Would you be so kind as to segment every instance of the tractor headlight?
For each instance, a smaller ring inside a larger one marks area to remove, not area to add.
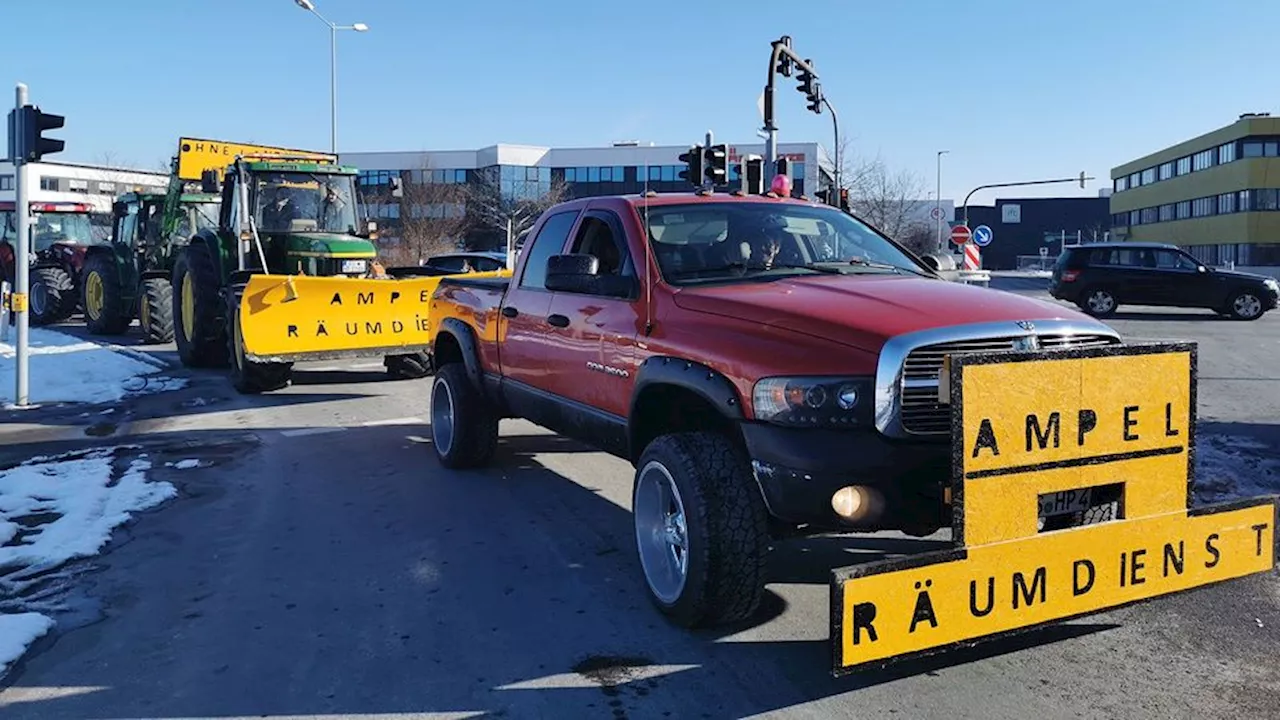
[[[865,377],[772,377],[759,380],[753,388],[753,412],[757,420],[788,426],[842,428],[868,426],[872,418],[873,398],[871,378]]]

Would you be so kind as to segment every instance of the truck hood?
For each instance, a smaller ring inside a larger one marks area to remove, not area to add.
[[[314,253],[322,256],[353,257],[373,258],[377,252],[369,240],[356,236],[337,233],[262,233],[264,241],[268,235],[275,240],[283,240],[289,253]]]
[[[1060,305],[1012,293],[941,280],[898,276],[808,276],[778,280],[702,287],[683,287],[674,294],[674,304],[686,310],[734,318],[827,339],[870,352],[878,352],[886,340],[897,335],[938,327],[1001,321],[1069,320],[1106,329],[1098,320]]]

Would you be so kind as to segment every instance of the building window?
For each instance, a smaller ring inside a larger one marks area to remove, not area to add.
[[[1218,152],[1218,164],[1224,164],[1232,162],[1236,159],[1236,146],[1234,142],[1219,145]]]
[[[1192,170],[1198,172],[1213,166],[1216,153],[1216,149],[1209,149],[1195,154],[1192,158]]]
[[[1174,204],[1166,204],[1160,206],[1158,212],[1158,221],[1163,222],[1172,221],[1174,218]]]
[[[1141,210],[1141,220],[1142,224],[1152,224],[1158,221],[1158,217],[1157,208],[1145,208]]]
[[[69,192],[77,193],[88,194],[88,182],[84,180],[70,179],[68,180]]]
[[[1157,174],[1157,169],[1153,167],[1154,168],[1149,168],[1142,171],[1142,185],[1149,185],[1156,182]]]
[[[1262,142],[1253,141],[1244,143],[1242,156],[1246,158],[1262,157],[1264,153],[1264,146]]]
[[[1280,208],[1277,207],[1277,189],[1259,189],[1251,191],[1253,195],[1253,200],[1251,209],[1257,211],[1274,211]]]
[[[116,186],[114,183],[104,182],[99,182],[97,188],[99,193],[102,194],[113,195],[116,191]]]
[[[1192,217],[1201,217],[1210,216],[1214,214],[1216,203],[1216,198],[1211,197],[1199,198],[1192,201]]]
[[[1160,164],[1159,169],[1159,181],[1167,180],[1173,177],[1173,163],[1171,162]]]
[[[1188,156],[1178,159],[1176,162],[1176,174],[1179,176],[1186,175],[1192,172],[1192,158]]]
[[[1226,193],[1218,196],[1217,201],[1217,213],[1222,214],[1235,213],[1236,197],[1235,193]]]
[[[1251,193],[1247,190],[1242,190],[1237,193],[1237,211],[1242,212],[1247,212],[1251,210]]]
[[[1129,225],[1137,225],[1141,224],[1140,219],[1140,211],[1134,210],[1129,212]]]
[[[1141,177],[1140,173],[1134,173],[1129,176],[1129,184],[1130,188],[1135,188],[1141,186]]]
[[[40,190],[55,191],[59,190],[58,183],[58,179],[54,177],[42,176],[40,178]]]
[[[1121,177],[1114,180],[1114,191],[1119,192],[1124,191],[1128,189],[1127,176],[1125,177]]]
[[[13,190],[14,188],[14,175],[0,175],[0,191]]]
[[[1190,218],[1192,215],[1192,201],[1181,201],[1176,204],[1175,209],[1176,218],[1180,220]]]

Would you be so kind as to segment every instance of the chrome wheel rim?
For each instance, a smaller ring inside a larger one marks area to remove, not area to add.
[[[431,400],[431,417],[432,439],[438,451],[443,455],[447,455],[451,449],[454,435],[454,412],[451,391],[444,379],[437,379],[433,388]]]
[[[640,472],[637,482],[633,511],[638,549],[646,581],[654,595],[663,603],[672,604],[679,598],[687,582],[689,550],[686,516],[681,495],[670,473],[660,462],[650,462]]]
[[[1115,305],[1114,298],[1108,293],[1104,291],[1094,291],[1089,297],[1087,302],[1091,310],[1098,312],[1109,312]]]
[[[1257,297],[1251,294],[1241,294],[1235,298],[1233,305],[1235,312],[1242,317],[1249,318],[1255,317],[1261,310],[1261,300]]]

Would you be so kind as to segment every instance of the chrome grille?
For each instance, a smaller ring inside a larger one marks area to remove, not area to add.
[[[950,432],[950,406],[939,403],[937,398],[938,374],[942,367],[944,357],[953,354],[1006,351],[1013,350],[1015,341],[1020,335],[967,340],[928,345],[912,350],[904,361],[902,371],[900,412],[902,427],[908,432],[916,434],[945,434]],[[1119,342],[1116,338],[1104,335],[1078,334],[1067,335],[1055,334],[1036,335],[1042,349],[1055,349],[1104,345]]]

